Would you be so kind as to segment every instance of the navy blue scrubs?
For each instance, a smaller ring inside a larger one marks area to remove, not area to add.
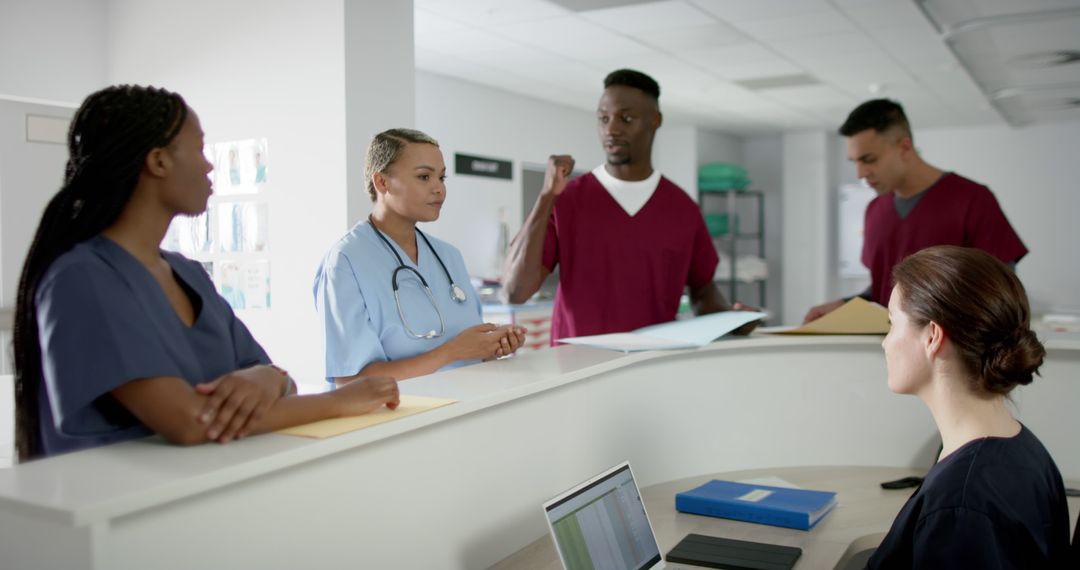
[[[145,436],[153,433],[110,396],[110,391],[132,380],[155,377],[178,377],[195,386],[236,370],[270,362],[268,356],[218,293],[201,265],[173,252],[161,252],[196,308],[196,319],[191,328],[181,321],[158,282],[142,264],[120,246],[102,235],[81,243],[55,260],[42,278],[35,296],[42,359],[43,389],[39,391],[40,434],[44,454],[51,455]]]
[[[1054,569],[1067,567],[1070,522],[1062,478],[1049,453],[1032,432],[1023,426],[1019,434],[1010,438],[984,438],[969,442],[933,466],[921,486],[903,507],[887,536],[868,562],[870,569],[1022,569]]]

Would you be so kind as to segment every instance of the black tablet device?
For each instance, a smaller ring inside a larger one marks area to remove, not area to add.
[[[733,570],[787,570],[792,568],[803,552],[800,548],[693,534],[689,534],[665,555],[667,562],[689,564],[713,568]]]

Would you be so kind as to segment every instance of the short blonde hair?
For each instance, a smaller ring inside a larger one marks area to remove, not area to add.
[[[368,147],[365,163],[365,172],[367,189],[372,201],[376,202],[376,190],[372,179],[375,173],[385,172],[400,156],[404,148],[411,143],[430,144],[439,147],[438,142],[428,135],[418,130],[402,128],[396,128],[387,130],[376,135]]]

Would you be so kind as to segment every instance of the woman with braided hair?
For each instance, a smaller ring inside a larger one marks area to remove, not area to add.
[[[1070,523],[1062,478],[1049,453],[1032,432],[1014,418],[1007,405],[1008,394],[1018,385],[1030,384],[1046,353],[1030,326],[1030,311],[1024,288],[1012,269],[983,250],[939,245],[911,255],[893,269],[894,286],[889,302],[890,330],[884,341],[889,388],[896,393],[917,395],[928,407],[941,435],[943,450],[921,486],[904,506],[881,545],[869,560],[868,568],[1067,568]]]
[[[125,85],[109,87],[90,95],[75,114],[68,137],[69,157],[63,186],[46,206],[25,262],[18,289],[14,334],[16,410],[16,443],[21,461],[159,433],[171,443],[225,442],[244,436],[336,416],[361,414],[399,402],[396,382],[382,378],[362,378],[325,395],[297,396],[289,374],[277,368],[220,296],[199,263],[158,248],[173,217],[203,213],[212,190],[208,175],[213,168],[203,155],[203,133],[197,116],[178,94],[155,88]]]

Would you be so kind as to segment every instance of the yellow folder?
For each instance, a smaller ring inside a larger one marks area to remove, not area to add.
[[[842,306],[820,318],[800,326],[792,328],[776,328],[764,331],[774,334],[826,335],[831,334],[887,334],[889,330],[888,310],[879,304],[867,301],[859,297],[854,297]]]
[[[358,416],[328,419],[280,430],[275,433],[320,439],[331,437],[354,431],[416,414],[456,402],[456,400],[425,397],[402,394],[400,398],[400,405],[393,411],[384,406],[373,412]]]

